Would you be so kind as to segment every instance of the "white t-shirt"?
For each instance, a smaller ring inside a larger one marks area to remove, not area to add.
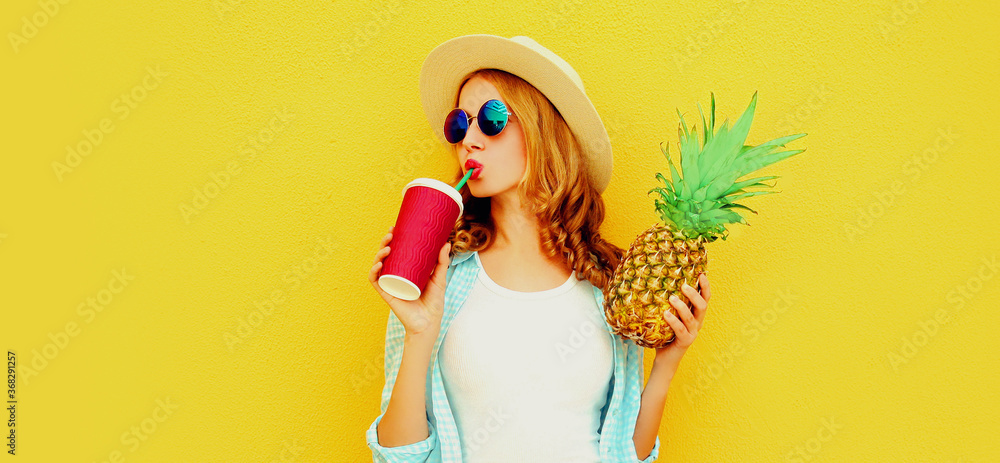
[[[468,297],[451,323],[440,348],[443,383],[461,436],[464,463],[562,461],[578,463],[599,462],[599,442],[600,410],[605,405],[613,371],[613,349],[603,321],[603,312],[596,304],[592,284],[586,280],[577,280],[575,271],[563,285],[545,291],[527,292],[514,291],[500,286],[487,276],[477,253],[478,277]]]

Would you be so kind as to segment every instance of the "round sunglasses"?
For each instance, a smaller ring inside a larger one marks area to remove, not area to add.
[[[495,136],[502,132],[507,124],[509,117],[513,116],[502,101],[494,98],[484,103],[480,109],[477,116],[471,117],[463,110],[459,108],[453,109],[446,118],[444,126],[444,133],[447,140],[453,144],[461,142],[467,134],[471,119],[476,119],[481,132],[488,136]]]

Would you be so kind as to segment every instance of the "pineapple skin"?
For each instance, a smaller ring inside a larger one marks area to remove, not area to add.
[[[604,294],[604,308],[605,316],[614,333],[635,342],[638,346],[655,349],[665,347],[675,339],[675,334],[662,314],[665,308],[680,319],[676,309],[669,302],[669,297],[675,294],[693,310],[694,305],[681,290],[684,283],[698,289],[698,276],[707,270],[708,263],[705,237],[699,236],[689,240],[670,223],[657,223],[636,237],[620,261]]]

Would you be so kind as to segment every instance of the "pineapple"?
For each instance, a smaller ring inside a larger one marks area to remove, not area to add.
[[[742,177],[805,150],[775,151],[780,147],[807,134],[790,135],[755,146],[744,145],[754,113],[757,96],[755,92],[748,108],[730,130],[727,119],[715,133],[715,99],[712,93],[710,118],[707,125],[699,103],[698,107],[702,122],[702,134],[698,135],[694,126],[690,132],[678,109],[680,121],[678,129],[681,177],[670,158],[669,145],[661,149],[670,167],[671,180],[658,172],[655,177],[666,185],[654,188],[646,194],[659,193],[654,202],[661,221],[639,235],[621,259],[605,292],[604,313],[615,334],[634,340],[641,347],[662,348],[675,339],[673,331],[662,314],[664,307],[677,316],[677,312],[668,301],[674,293],[691,308],[695,307],[680,290],[684,283],[696,288],[699,274],[707,270],[708,261],[705,245],[728,235],[725,225],[735,223],[749,224],[736,210],[755,211],[735,201],[776,191],[747,191],[756,187],[774,187],[763,182],[780,177],[766,176],[737,181]]]

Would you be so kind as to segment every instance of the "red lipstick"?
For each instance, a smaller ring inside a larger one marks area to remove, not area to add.
[[[469,179],[477,179],[481,173],[483,166],[481,163],[473,159],[467,159],[465,166],[466,170],[475,169],[475,170]]]

